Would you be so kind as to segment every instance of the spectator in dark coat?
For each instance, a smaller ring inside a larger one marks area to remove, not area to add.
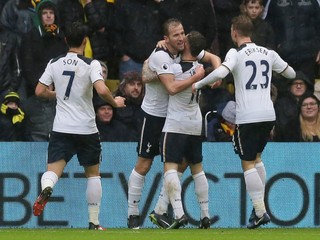
[[[264,10],[263,1],[264,0],[243,0],[242,4],[240,5],[241,13],[246,15],[252,20],[254,29],[251,38],[252,41],[258,45],[263,46],[270,49],[275,49],[275,37],[273,29],[270,24],[263,19],[262,18],[262,14]]]
[[[73,22],[80,22],[85,23],[88,28],[88,34],[90,42],[90,45],[86,47],[85,52],[85,56],[99,60],[105,62],[111,61],[113,57],[113,48],[112,37],[110,33],[110,20],[113,9],[114,4],[109,2],[105,0],[89,0],[85,1],[73,0],[59,0],[58,3],[59,14],[61,19],[61,28],[64,32]]]
[[[230,37],[230,31],[231,19],[236,16],[240,14],[240,5],[242,1],[243,0],[213,0],[215,12],[216,13],[217,25],[218,34],[219,54],[220,59],[224,59],[227,52],[231,47],[235,47]]]
[[[272,133],[274,141],[284,141],[283,137],[285,133],[285,128],[288,123],[294,119],[297,119],[299,111],[298,110],[298,104],[300,99],[304,94],[312,92],[312,84],[306,75],[300,71],[297,70],[295,78],[288,81],[288,89],[284,95],[277,98],[274,104],[276,116],[276,121],[275,125],[274,132]]]
[[[32,19],[35,13],[34,7],[31,0],[10,0],[3,6],[0,19],[2,27],[15,33],[20,37],[21,37],[21,35],[26,33],[30,31],[33,27],[32,23]]]
[[[97,127],[99,131],[101,142],[129,142],[134,140],[132,133],[128,127],[114,117],[115,113],[118,109],[113,108],[110,104],[104,101],[97,95],[93,102],[96,115],[96,119]]]
[[[8,91],[17,91],[21,83],[21,71],[19,63],[19,57],[18,52],[19,50],[18,45],[19,41],[17,35],[8,30],[4,29],[0,27],[0,98],[4,96]]]
[[[32,30],[23,36],[21,52],[21,61],[23,78],[26,82],[27,99],[24,104],[26,112],[28,116],[26,126],[27,140],[32,141],[48,141],[52,126],[55,113],[55,108],[56,102],[39,98],[35,96],[34,91],[39,79],[44,71],[49,60],[67,52],[68,48],[64,39],[64,34],[60,31],[56,5],[49,0],[43,0],[36,6],[37,16],[34,20],[34,26]]]
[[[271,24],[275,32],[276,42],[276,50],[285,61],[296,70],[299,70],[305,73],[313,85],[316,76],[315,69],[316,63],[320,64],[320,4],[318,0],[294,0],[296,1],[286,0],[281,1],[273,0],[269,0],[266,4],[265,11],[266,20]]]
[[[9,92],[4,97],[1,102],[0,121],[1,130],[0,133],[0,141],[24,141],[24,121],[25,115],[20,105],[20,98],[17,92]]]
[[[144,85],[142,81],[141,75],[137,72],[127,72],[123,77],[120,84],[118,88],[115,92],[115,96],[121,96],[126,98],[126,107],[117,109],[116,115],[116,119],[117,119],[126,125],[134,135],[134,142],[139,140],[143,118],[143,115],[141,107],[142,102],[144,95]]]
[[[161,17],[159,13],[159,8],[160,4],[155,0],[117,0],[115,4],[114,14],[111,25],[113,30],[112,36],[114,37],[116,55],[119,60],[119,79],[123,78],[124,73],[131,71],[135,71],[141,74],[143,62],[148,58],[150,54],[154,49],[157,43],[162,37],[161,24],[162,26]]]

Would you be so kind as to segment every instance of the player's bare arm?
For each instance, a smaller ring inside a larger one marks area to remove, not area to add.
[[[205,62],[211,64],[213,68],[213,69],[217,69],[221,64],[221,58],[207,51],[206,50],[204,56],[201,60],[201,62]],[[216,88],[220,86],[222,82],[221,78],[220,80],[217,81],[211,84],[210,85],[211,88]]]
[[[179,92],[180,92],[190,86],[194,83],[200,80],[204,75],[204,69],[202,65],[198,66],[194,75],[187,79],[182,81],[175,81],[174,75],[172,74],[163,74],[159,75],[159,78],[162,83],[163,83],[167,90],[170,95],[173,95]]]
[[[52,100],[56,98],[56,92],[52,90],[50,90],[49,86],[47,86],[39,82],[38,83],[35,90],[35,95],[39,97],[47,99]]]
[[[221,64],[221,60],[220,57],[217,56],[207,51],[205,51],[203,58],[202,57],[201,62],[203,62],[211,64],[214,69],[218,68]]]
[[[100,97],[104,100],[112,105],[112,106],[118,108],[127,106],[125,104],[125,98],[121,97],[117,97],[113,98],[112,94],[108,87],[107,87],[102,79],[97,81],[93,85],[97,92]]]
[[[144,83],[148,83],[150,82],[159,80],[159,79],[156,72],[151,70],[148,64],[148,60],[149,59],[145,60],[143,65],[142,72],[142,80]]]

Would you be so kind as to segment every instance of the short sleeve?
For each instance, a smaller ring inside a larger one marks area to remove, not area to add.
[[[283,60],[279,55],[279,54],[274,51],[272,51],[272,54],[275,56],[273,57],[274,61],[272,66],[272,70],[278,73],[281,73],[287,68],[288,64],[288,63]]]
[[[232,70],[236,65],[237,63],[237,50],[233,48],[232,48],[227,52],[224,62],[221,64],[227,67],[231,72]]]
[[[162,51],[157,51],[152,54],[149,59],[149,66],[151,70],[156,71],[156,72],[158,75],[163,74],[173,74],[172,64],[172,60],[169,55],[166,52]]]
[[[93,60],[90,65],[91,65],[90,78],[92,83],[96,82],[98,80],[103,80],[102,69],[100,64],[97,60]]]
[[[203,50],[198,54],[197,59],[199,61],[204,57],[205,53],[205,51]]]
[[[50,86],[53,82],[52,72],[51,67],[51,61],[53,60],[50,60],[46,67],[46,68],[44,72],[40,78],[39,81],[40,82],[45,85],[48,86]]]

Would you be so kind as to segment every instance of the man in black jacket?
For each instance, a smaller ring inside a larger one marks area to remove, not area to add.
[[[276,42],[276,50],[283,59],[296,70],[304,72],[314,85],[314,80],[316,75],[315,71],[316,63],[320,65],[320,10],[319,1],[315,0],[298,0],[294,1],[286,0],[280,1],[272,0],[268,0],[265,9],[266,20],[271,24],[275,32]]]

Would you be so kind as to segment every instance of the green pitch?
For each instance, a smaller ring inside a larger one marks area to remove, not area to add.
[[[308,240],[320,240],[320,229],[314,228],[310,229],[292,228],[262,229],[262,228],[254,230],[240,229],[217,229],[213,228],[209,230],[197,229],[184,229],[172,230],[150,229],[133,230],[127,229],[108,229],[105,231],[90,231],[86,229],[0,229],[0,240],[191,240],[270,240],[299,240],[303,239]]]

